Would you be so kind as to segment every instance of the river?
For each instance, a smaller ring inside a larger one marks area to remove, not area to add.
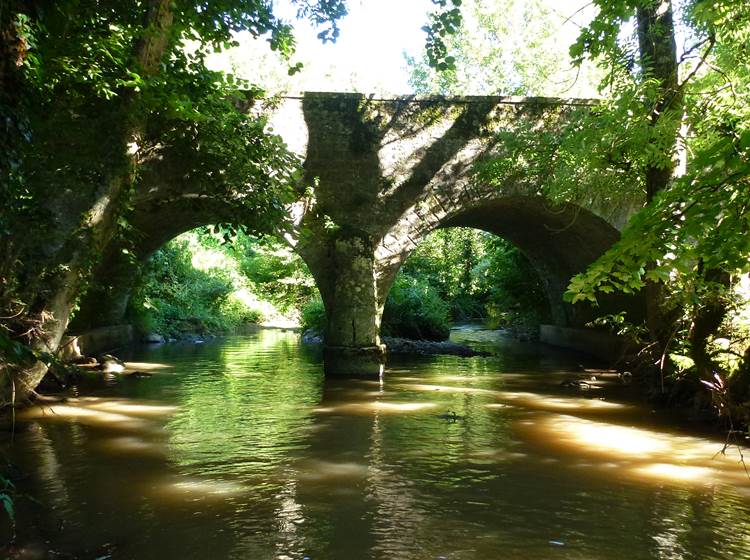
[[[680,430],[667,416],[644,405],[602,398],[596,385],[621,383],[614,374],[580,371],[580,357],[470,329],[458,329],[455,339],[476,341],[495,352],[491,358],[419,357],[392,358],[384,380],[324,380],[319,353],[300,345],[297,333],[269,330],[197,344],[172,344],[132,349],[127,357],[135,368],[153,375],[143,379],[123,378],[59,405],[23,412],[13,443],[3,435],[4,456],[18,487],[16,556],[26,558],[383,560],[388,559],[750,559],[750,482],[734,447],[722,456],[720,440]],[[590,379],[590,390],[565,389],[559,384],[567,378]]]

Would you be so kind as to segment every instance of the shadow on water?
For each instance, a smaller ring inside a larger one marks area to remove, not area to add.
[[[579,358],[532,345],[501,341],[490,358],[421,357],[392,359],[385,380],[324,380],[318,353],[301,350],[297,334],[266,330],[248,336],[218,340],[200,345],[177,344],[137,349],[129,358],[153,376],[99,387],[92,395],[24,413],[15,443],[3,442],[21,493],[29,496],[18,500],[18,547],[33,558],[224,558],[333,559],[636,558],[725,559],[750,557],[750,483],[734,451],[715,457],[719,442],[667,429],[641,405],[603,400],[594,392],[562,391],[558,382],[577,368]]]

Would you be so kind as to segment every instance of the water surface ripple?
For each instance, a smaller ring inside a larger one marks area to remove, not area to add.
[[[154,375],[145,379],[122,379],[87,396],[24,414],[22,433],[2,444],[19,486],[17,543],[32,557],[71,558],[181,559],[187,558],[348,560],[353,559],[735,559],[750,558],[750,482],[738,461],[737,449],[715,457],[721,443],[674,429],[657,414],[642,406],[599,399],[597,391],[564,390],[559,381],[580,373],[577,358],[529,344],[520,344],[469,330],[455,333],[495,350],[491,358],[422,357],[393,359],[383,383],[373,380],[324,380],[319,354],[300,346],[298,334],[266,330],[197,345],[173,344],[134,350],[129,358]],[[596,383],[616,383],[616,377],[603,374]]]

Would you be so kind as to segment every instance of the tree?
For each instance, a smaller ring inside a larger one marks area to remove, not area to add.
[[[233,76],[207,70],[207,54],[236,45],[235,34],[242,31],[267,39],[272,49],[287,57],[295,50],[291,26],[277,19],[268,0],[140,0],[129,3],[107,0],[4,0],[0,9],[0,110],[5,126],[1,137],[0,306],[4,318],[0,334],[0,409],[12,400],[25,401],[42,376],[61,339],[76,304],[91,279],[92,271],[105,251],[128,251],[129,221],[137,195],[163,189],[164,196],[149,203],[162,204],[181,198],[222,206],[228,224],[250,223],[259,234],[282,226],[285,219],[284,205],[297,195],[294,186],[299,176],[299,162],[276,136],[267,134],[262,109],[262,88],[236,80]],[[320,28],[319,39],[332,42],[340,33],[336,22],[346,14],[346,0],[292,0],[299,18],[307,18]],[[447,22],[439,0],[431,27]],[[300,68],[291,64],[290,74]]]
[[[607,95],[599,106],[582,115],[558,139],[523,137],[515,140],[523,150],[535,150],[527,171],[546,174],[545,193],[555,200],[581,199],[598,190],[597,196],[616,200],[624,193],[643,199],[643,208],[636,213],[616,245],[569,285],[568,299],[596,301],[598,294],[619,291],[631,293],[646,289],[650,308],[643,343],[648,362],[662,376],[669,371],[698,391],[701,379],[715,389],[730,386],[725,377],[748,370],[748,340],[737,320],[737,308],[747,304],[733,288],[750,269],[749,227],[750,188],[749,72],[745,61],[750,30],[750,6],[742,2],[693,0],[683,7],[682,20],[689,43],[677,58],[671,3],[665,0],[621,0],[614,2],[597,1],[598,14],[582,32],[571,52],[576,59],[594,58],[607,70],[601,91]],[[636,36],[622,41],[622,30],[629,21],[635,21]],[[498,162],[483,171],[491,177],[509,170]],[[738,392],[739,398],[747,398],[747,375]],[[723,396],[723,412],[731,408]]]
[[[270,4],[260,0],[222,0],[214,2],[147,0],[131,3],[103,0],[86,2],[37,0],[30,2],[3,2],[0,25],[3,36],[0,110],[9,124],[2,137],[3,162],[0,300],[4,318],[1,331],[0,405],[27,399],[46,370],[46,357],[56,351],[75,305],[90,278],[90,271],[106,247],[126,229],[128,211],[135,192],[149,187],[149,181],[161,181],[175,159],[190,164],[181,178],[203,196],[231,197],[240,209],[259,218],[259,229],[266,230],[280,220],[298,164],[277,139],[266,134],[264,119],[247,112],[258,92],[226,75],[209,71],[203,62],[209,50],[231,45],[238,30],[268,36],[270,47],[289,55],[294,45],[290,26],[274,18]],[[343,0],[297,0],[300,15],[322,25],[321,38],[330,41],[338,35],[336,20],[346,13]]]
[[[451,95],[542,95],[591,96],[595,91],[597,80],[592,64],[576,69],[567,53],[559,48],[560,36],[566,33],[566,18],[556,10],[555,3],[547,0],[496,2],[492,0],[468,0],[461,4],[461,31],[434,38],[441,47],[426,52],[421,59],[408,57],[407,62],[411,71],[410,83],[417,93]]]

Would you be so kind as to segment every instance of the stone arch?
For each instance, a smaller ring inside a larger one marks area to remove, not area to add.
[[[179,235],[199,227],[222,223],[236,223],[236,209],[230,203],[217,200],[197,202],[188,198],[140,205],[130,220],[132,231],[129,239],[116,241],[108,246],[93,276],[92,284],[81,300],[78,311],[71,325],[72,331],[119,324],[123,321],[132,291],[138,281],[141,267],[157,250]]]
[[[600,315],[625,309],[640,317],[642,313],[638,300],[615,295],[603,299],[597,309],[585,304],[572,305],[563,301],[563,295],[571,278],[584,270],[620,238],[619,231],[610,223],[588,210],[574,204],[553,205],[541,196],[513,195],[477,201],[464,207],[459,205],[449,212],[431,211],[429,220],[407,221],[411,227],[396,228],[385,238],[390,244],[380,246],[381,264],[378,276],[379,308],[381,312],[394,278],[404,262],[422,240],[430,233],[439,229],[453,227],[470,227],[497,235],[517,246],[527,257],[537,271],[546,291],[553,320],[557,326],[581,327]]]
[[[619,239],[620,233],[606,221],[589,211],[573,204],[566,204],[554,207],[540,197],[513,196],[487,202],[481,205],[460,212],[443,222],[439,227],[450,227],[457,226],[472,227],[497,235],[511,242],[525,254],[537,271],[546,291],[553,320],[559,326],[581,326],[594,319],[598,313],[587,305],[572,305],[564,302],[563,295],[571,278],[576,274],[583,271]]]
[[[595,103],[587,100],[495,97],[378,99],[358,94],[307,93],[301,98],[289,98],[282,104],[277,125],[303,160],[306,189],[289,209],[289,241],[311,270],[329,315],[326,342],[326,372],[333,375],[379,374],[386,352],[379,339],[380,319],[387,294],[400,266],[425,235],[440,227],[470,226],[501,235],[521,248],[544,277],[557,324],[578,327],[594,315],[589,308],[564,304],[560,299],[570,277],[583,269],[617,240],[618,230],[642,201],[635,200],[622,207],[598,200],[593,192],[586,210],[571,203],[554,207],[538,195],[545,177],[519,172],[511,175],[503,185],[478,184],[475,172],[477,165],[488,160],[519,157],[506,139],[516,134],[556,133]],[[171,237],[200,225],[232,221],[238,210],[231,202],[206,199],[202,189],[186,186],[177,164],[151,176],[152,187],[137,203],[133,224],[142,232],[134,252],[137,260],[145,258]],[[98,281],[127,291],[132,283],[115,247],[109,249]],[[112,324],[128,299],[111,287],[95,315],[104,323]],[[629,309],[639,305],[620,300],[608,306],[605,301],[598,311]],[[84,303],[84,310],[97,298],[95,288]],[[101,313],[102,304],[111,314]]]

